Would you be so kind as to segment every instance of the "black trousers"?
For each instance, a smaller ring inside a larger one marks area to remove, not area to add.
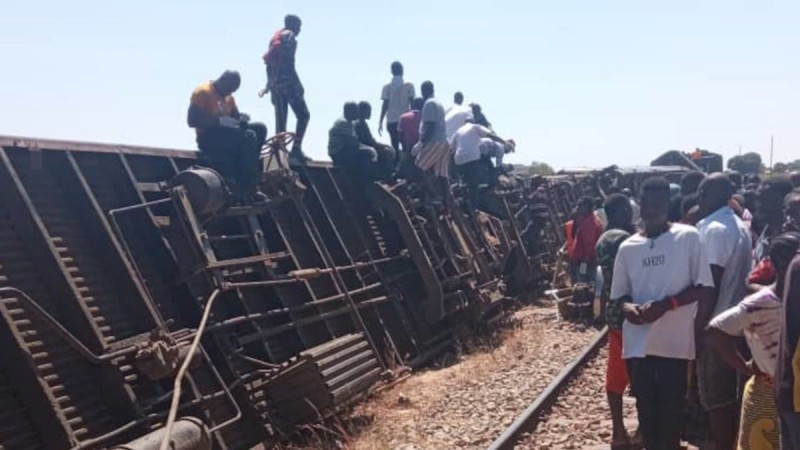
[[[414,158],[409,151],[404,150],[397,153],[397,173],[398,177],[415,182],[421,182],[423,178],[423,172],[415,165]]]
[[[479,201],[479,186],[483,184],[491,186],[494,184],[494,168],[489,158],[483,157],[477,160],[457,166],[463,182],[467,188],[468,194],[468,199],[472,208],[477,210]]]
[[[467,189],[469,205],[471,209],[477,209],[479,197],[479,186],[485,182],[485,165],[480,159],[457,166],[463,182]]]
[[[639,427],[642,433],[646,450],[675,450],[679,449],[683,424],[684,404],[687,386],[687,378],[688,360],[648,356],[643,358],[632,358],[626,360],[632,391],[636,399]]]
[[[250,123],[238,128],[234,128],[218,126],[206,130],[198,136],[197,141],[200,152],[200,161],[217,171],[225,178],[226,182],[237,187],[246,195],[252,194],[256,191],[258,180],[260,152],[267,134],[267,127],[260,123]]]
[[[378,165],[377,169],[378,171],[377,176],[381,179],[387,179],[392,176],[393,173],[397,164],[397,152],[394,147],[383,145],[379,145],[375,147],[378,157]]]
[[[781,450],[800,450],[800,414],[789,411],[779,410],[780,422],[780,446]]]
[[[398,126],[398,122],[387,122],[386,127],[390,137],[391,146],[395,149],[399,151],[400,147]]]
[[[374,151],[371,147],[363,146],[358,150],[344,151],[330,156],[335,166],[341,167],[347,170],[356,179],[361,182],[374,180],[378,178],[377,169],[377,162],[373,161]]]
[[[295,142],[295,146],[301,146],[310,118],[310,114],[308,107],[304,98],[304,94],[301,87],[290,89],[284,89],[280,88],[272,90],[272,101],[275,110],[276,124],[276,134],[285,132],[287,128],[288,114],[289,106],[296,117]]]

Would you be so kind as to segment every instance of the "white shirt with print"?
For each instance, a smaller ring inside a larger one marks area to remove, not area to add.
[[[693,227],[680,224],[672,224],[669,230],[653,240],[637,233],[621,244],[615,262],[610,297],[616,299],[629,295],[634,303],[641,304],[664,299],[678,294],[689,287],[698,285],[713,287],[712,275],[701,245],[698,231]],[[655,322],[642,325],[635,325],[626,320],[623,324],[623,359],[648,357],[655,356],[690,360],[695,358],[694,318],[697,308],[696,302],[667,312]]]

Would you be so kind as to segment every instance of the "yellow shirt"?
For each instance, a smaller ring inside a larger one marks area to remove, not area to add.
[[[229,116],[238,110],[234,98],[230,95],[223,97],[215,90],[211,80],[203,83],[194,90],[191,97],[190,104],[198,107],[216,117]],[[200,134],[204,129],[197,128],[197,133]]]

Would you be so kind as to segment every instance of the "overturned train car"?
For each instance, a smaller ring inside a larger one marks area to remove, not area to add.
[[[270,201],[254,207],[227,206],[219,175],[196,166],[195,153],[186,151],[8,137],[0,137],[0,342],[0,449],[156,448],[166,437],[175,449],[244,449],[282,438],[304,422],[316,420],[357,399],[403,366],[421,364],[450,344],[463,330],[496,317],[508,296],[540,288],[560,241],[558,221],[564,213],[545,182],[532,185],[529,180],[485,196],[482,213],[466,212],[458,199],[446,203],[420,200],[409,183],[356,185],[349,176],[323,163],[289,169],[278,145],[266,148],[262,186]],[[177,419],[164,429],[172,406]]]

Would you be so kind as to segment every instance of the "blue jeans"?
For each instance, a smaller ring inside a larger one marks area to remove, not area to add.
[[[587,263],[586,273],[582,274],[580,272],[580,267],[581,263],[570,263],[570,277],[573,284],[582,283],[593,284],[595,283],[596,273],[597,266],[596,263]]]

